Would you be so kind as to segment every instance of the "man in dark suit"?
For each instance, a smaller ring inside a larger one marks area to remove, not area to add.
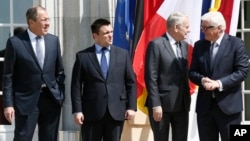
[[[151,127],[153,131],[154,135],[154,141],[168,141],[169,135],[169,128],[171,123],[172,131],[172,140],[177,141],[186,141],[188,132],[188,124],[190,104],[191,99],[190,96],[188,80],[188,64],[187,60],[188,54],[188,44],[183,40],[187,38],[187,34],[189,33],[189,21],[187,16],[182,13],[178,12],[174,12],[169,16],[167,20],[167,24],[168,32],[160,37],[153,40],[149,44],[146,52],[145,71],[145,81],[148,94],[147,101],[146,105],[148,106],[149,116]]]
[[[225,33],[226,23],[223,15],[219,12],[208,12],[201,17],[201,29],[205,36],[205,39],[201,39],[195,43],[193,52],[191,65],[189,73],[190,80],[199,86],[196,108],[199,136],[201,141],[219,141],[219,133],[222,141],[229,141],[229,129],[231,124],[240,124],[241,120],[241,112],[243,109],[241,84],[247,76],[249,68],[249,58],[246,52],[243,41],[238,38]]]
[[[5,116],[8,121],[11,122],[15,116],[15,122],[14,141],[32,141],[33,134],[37,123],[38,123],[38,135],[39,141],[57,141],[57,136],[60,116],[62,103],[64,99],[64,72],[61,55],[59,39],[55,36],[48,33],[49,23],[49,19],[48,14],[44,8],[40,6],[36,6],[28,9],[26,14],[28,29],[24,32],[8,39],[6,47],[5,56],[3,81],[4,111]]]
[[[95,41],[94,45],[76,54],[76,60],[74,65],[72,74],[71,93],[72,105],[75,123],[82,126],[82,137],[84,141],[118,141],[120,140],[124,122],[125,119],[130,120],[134,118],[136,109],[136,90],[135,75],[133,71],[130,58],[127,51],[118,47],[112,45],[113,35],[113,29],[110,22],[104,19],[97,19],[91,26],[92,36]]]

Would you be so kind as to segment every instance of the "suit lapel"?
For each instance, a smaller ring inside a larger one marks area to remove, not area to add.
[[[23,39],[23,43],[25,47],[29,53],[35,61],[36,63],[39,67],[40,69],[40,66],[34,51],[32,45],[31,46],[31,41],[28,34],[27,30],[22,34],[24,34]]]
[[[211,61],[210,46],[211,46],[210,41],[206,41],[204,44],[205,54],[204,53],[205,58],[204,58],[206,62],[205,64],[206,66],[205,65],[207,72],[208,70],[208,74],[211,74],[211,68],[212,68],[211,64],[212,66]]]
[[[51,51],[49,50],[52,48],[49,47],[50,43],[50,40],[46,34],[44,37],[45,51],[44,59],[44,63],[43,70],[45,68],[47,63],[46,63],[48,60],[48,56]]]
[[[213,68],[216,68],[217,64],[218,66],[219,61],[223,56],[223,54],[227,48],[229,42],[228,41],[228,36],[226,35],[224,35],[222,39],[217,53],[214,60],[214,64]]]
[[[165,45],[163,45],[167,50],[169,54],[172,59],[177,60],[175,58],[176,58],[175,54],[170,43],[168,38],[166,34],[164,34],[163,37],[164,41],[163,39],[163,44]],[[178,63],[177,61],[175,62]]]
[[[164,46],[167,50],[170,56],[179,67],[180,68],[184,67],[183,66],[177,59],[172,47],[166,34],[163,35],[163,36],[165,40],[163,42]],[[185,57],[185,59],[187,55],[186,54],[187,52],[185,47],[184,46],[183,40],[180,44],[181,51],[182,57]],[[182,61],[183,59],[180,61],[183,63]]]
[[[115,66],[116,62],[117,59],[118,61],[117,54],[119,53],[116,53],[116,48],[112,45],[110,45],[110,58],[109,65],[108,74],[106,79],[108,79],[109,76],[112,71],[112,70]],[[92,46],[92,48],[89,54],[90,59],[94,65],[96,69],[102,78],[105,79],[102,72],[99,62],[97,58],[95,50],[95,46]]]
[[[111,45],[110,46],[110,56],[109,69],[107,77],[108,78],[112,70],[115,66],[116,62],[117,59],[118,61],[118,59],[117,57],[116,59],[117,55],[115,55],[119,53],[116,53],[116,51],[115,47]]]
[[[103,77],[101,78],[104,78],[100,65],[96,55],[96,51],[95,46],[94,44],[91,48],[90,52],[88,53],[90,60],[96,69],[97,71],[100,75],[101,76]]]
[[[184,61],[188,59],[187,56],[189,55],[187,54],[188,52],[187,48],[188,50],[188,44],[185,44],[184,41],[180,41],[180,45],[181,53],[183,59],[179,60],[181,61],[181,65],[180,63],[177,63],[181,66],[179,67],[186,67],[184,63],[186,63]]]
[[[182,57],[185,59],[187,59],[187,55],[188,57],[187,52],[188,54],[187,49],[189,47],[184,47],[188,44],[184,44],[183,40],[182,42],[181,40],[180,44]]]

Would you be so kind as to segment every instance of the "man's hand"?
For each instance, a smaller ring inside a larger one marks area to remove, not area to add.
[[[77,125],[81,126],[82,125],[84,120],[84,116],[83,113],[79,112],[81,113],[75,113],[74,116],[74,120]]]
[[[125,119],[130,120],[134,119],[135,115],[136,112],[133,110],[128,110],[130,109],[126,110],[125,115]]]
[[[213,80],[207,77],[203,78],[202,79],[202,83],[203,87],[207,90],[214,90],[220,87],[219,82],[215,80]]]
[[[7,119],[11,124],[13,120],[15,115],[15,111],[13,107],[8,107],[4,108],[4,114],[6,119]]]
[[[153,117],[155,121],[161,121],[163,112],[162,111],[162,107],[160,106],[156,106],[158,107],[153,107]]]

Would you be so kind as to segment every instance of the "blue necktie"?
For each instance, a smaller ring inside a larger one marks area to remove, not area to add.
[[[102,50],[101,61],[101,69],[103,73],[105,79],[106,79],[108,71],[108,67],[107,60],[105,54],[105,50],[108,50],[106,49],[108,48],[104,47],[100,50]]]
[[[36,54],[40,67],[43,68],[43,65],[44,55],[42,51],[42,47],[40,41],[41,37],[39,36],[37,36],[36,39]]]

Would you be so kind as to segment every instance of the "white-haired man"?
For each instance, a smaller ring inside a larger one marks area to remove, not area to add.
[[[161,36],[151,41],[148,46],[146,54],[145,73],[145,81],[148,94],[146,105],[147,105],[149,113],[150,124],[154,134],[154,141],[168,141],[169,137],[169,130],[170,124],[172,131],[172,141],[187,141],[189,112],[190,106],[190,101],[191,101],[188,82],[188,64],[187,60],[188,56],[188,44],[183,40],[187,38],[188,33],[190,32],[189,27],[189,20],[187,16],[183,13],[178,12],[174,12],[170,14],[167,20],[167,25],[168,31]]]
[[[222,141],[229,141],[229,129],[231,124],[240,124],[241,118],[241,112],[243,108],[241,84],[247,76],[249,65],[248,61],[249,59],[244,46],[244,42],[240,39],[232,36],[225,33],[226,23],[223,15],[219,12],[208,12],[201,17],[201,29],[204,34],[205,38],[200,40],[195,43],[193,52],[191,65],[189,73],[190,80],[199,86],[196,109],[198,126],[200,141],[219,141],[219,133]]]

